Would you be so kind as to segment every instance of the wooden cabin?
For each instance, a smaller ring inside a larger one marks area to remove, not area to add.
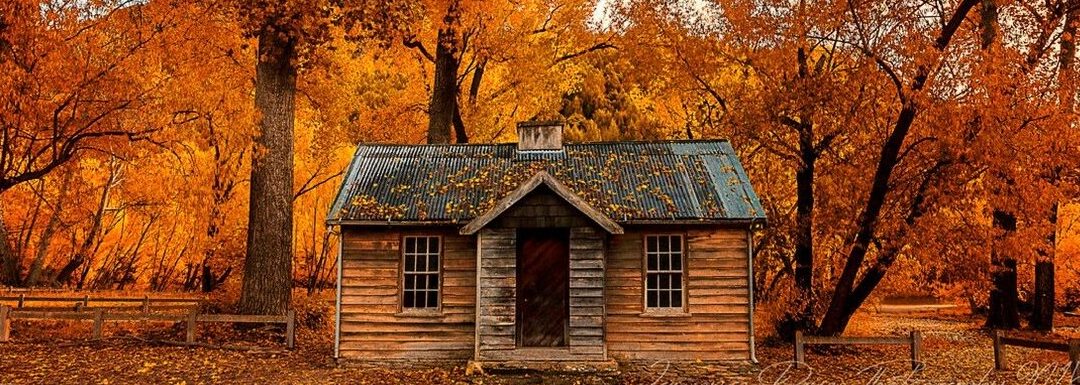
[[[356,361],[472,360],[480,362],[606,362],[623,360],[748,361],[754,358],[751,232],[765,223],[764,212],[730,143],[720,140],[580,143],[563,143],[560,123],[538,122],[518,124],[519,143],[480,145],[360,145],[327,220],[340,229],[335,358]]]

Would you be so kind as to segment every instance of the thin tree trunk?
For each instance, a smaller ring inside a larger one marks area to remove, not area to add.
[[[908,91],[913,93],[902,100],[902,106],[893,128],[882,147],[870,190],[864,207],[858,218],[858,227],[852,240],[845,264],[835,289],[827,311],[821,322],[819,333],[825,335],[841,335],[854,312],[850,310],[853,291],[857,278],[869,249],[870,244],[875,235],[882,208],[891,189],[891,176],[899,160],[899,155],[905,140],[919,112],[919,106],[912,98],[925,87],[930,75],[930,65],[925,63],[918,67]],[[949,45],[954,35],[970,11],[980,0],[966,0],[960,3],[935,41],[934,48],[943,52]]]
[[[1003,246],[1004,242],[1014,236],[1017,229],[1017,221],[1015,215],[1001,210],[993,210],[993,226],[997,232],[991,253],[991,272],[992,288],[989,295],[989,312],[986,324],[987,327],[997,329],[1015,329],[1020,327],[1020,319],[1018,307],[1017,270],[1017,261],[1007,253],[1007,249]]]
[[[1055,276],[1055,264],[1053,260],[1038,260],[1035,266],[1035,291],[1033,299],[1033,309],[1029,321],[1029,325],[1033,330],[1048,331],[1053,330],[1053,318],[1055,307],[1055,290],[1054,286]]]
[[[429,122],[427,135],[429,144],[451,143],[451,130],[454,125],[455,116],[460,120],[457,110],[458,89],[457,76],[460,63],[457,28],[460,16],[459,1],[453,0],[450,4],[439,31],[434,63],[435,67],[431,99],[429,103]],[[465,138],[459,134],[459,142]]]
[[[34,258],[31,263],[29,271],[25,280],[25,285],[31,287],[38,284],[48,250],[57,227],[60,223],[60,217],[63,210],[63,203],[66,198],[68,188],[73,172],[69,171],[63,174],[55,205],[53,205],[53,211],[37,243]]]
[[[6,227],[3,222],[3,212],[0,208],[0,283],[10,286],[17,286],[19,282],[19,264],[11,245]]]
[[[76,251],[71,260],[61,268],[56,277],[55,282],[59,285],[64,285],[69,283],[74,275],[89,257],[92,247],[96,250],[95,244],[101,232],[104,213],[107,206],[110,194],[113,187],[117,180],[119,171],[115,168],[111,168],[109,177],[104,185],[97,209],[92,219],[91,227],[82,243]],[[81,288],[85,280],[85,271],[79,281],[78,287]]]
[[[256,71],[255,104],[260,116],[258,123],[259,133],[255,141],[258,149],[252,158],[247,246],[239,311],[245,314],[286,314],[291,302],[293,162],[293,135],[297,70],[294,62],[296,58],[295,42],[279,31],[267,26],[260,34],[258,40],[258,61]]]

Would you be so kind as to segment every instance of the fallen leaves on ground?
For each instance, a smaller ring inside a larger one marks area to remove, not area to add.
[[[174,346],[155,342],[174,337],[171,330],[136,335],[111,333],[105,340],[96,342],[50,336],[48,330],[33,330],[34,324],[19,324],[16,342],[0,345],[0,384],[123,384],[142,383],[165,384],[316,384],[329,383],[352,384],[515,385],[538,384],[573,385],[640,384],[773,384],[777,383],[850,384],[1008,384],[1013,383],[1064,384],[1061,374],[1050,370],[1065,367],[1067,354],[1010,347],[1007,352],[1013,371],[994,372],[991,339],[979,326],[979,320],[955,316],[911,316],[862,314],[854,319],[850,335],[901,334],[913,329],[923,330],[925,370],[912,374],[909,369],[908,350],[905,346],[838,348],[808,351],[807,361],[813,369],[790,369],[791,345],[759,344],[758,356],[761,361],[757,367],[656,362],[623,363],[618,371],[595,373],[546,373],[531,371],[495,372],[467,377],[464,365],[407,368],[396,365],[365,367],[336,365],[332,357],[332,344],[329,338],[301,339],[297,350],[285,351],[272,332],[264,330],[244,331],[229,342],[234,349]],[[1074,320],[1058,329],[1058,336],[1077,336],[1080,328]],[[206,339],[221,343],[220,334],[210,331]]]

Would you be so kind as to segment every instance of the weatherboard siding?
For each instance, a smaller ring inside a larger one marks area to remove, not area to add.
[[[475,237],[458,235],[454,228],[363,228],[343,226],[341,297],[340,356],[345,359],[366,360],[389,360],[468,359],[472,357],[474,349],[475,269]],[[434,235],[442,237],[441,310],[432,315],[407,315],[402,313],[400,305],[401,241],[405,235]]]
[[[627,229],[626,234],[611,236],[608,243],[605,292],[607,349],[610,356],[617,359],[705,361],[749,360],[749,329],[750,316],[747,255],[747,234],[745,229],[709,228],[695,228],[681,229],[674,227],[656,226],[644,229]],[[644,298],[643,241],[646,234],[684,234],[686,242],[685,269],[686,313],[662,317],[644,312]]]
[[[514,332],[515,254],[515,228],[497,227],[481,229],[481,276],[480,344],[475,342],[476,258],[477,236],[459,236],[455,227],[368,228],[344,226],[340,343],[341,358],[348,360],[471,360],[478,351],[481,360],[594,360],[610,358],[638,360],[711,361],[749,359],[749,291],[747,279],[747,241],[745,228],[657,226],[637,226],[626,229],[626,234],[612,236],[592,227],[576,227],[571,230],[571,328],[567,347],[559,351],[517,348]],[[645,234],[667,234],[682,233],[686,238],[686,265],[687,316],[657,317],[643,313],[643,241]],[[437,316],[409,316],[400,313],[401,238],[405,235],[437,235],[442,237],[442,307]]]

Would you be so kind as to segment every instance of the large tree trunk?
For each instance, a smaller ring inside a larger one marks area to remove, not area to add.
[[[460,116],[458,111],[458,86],[457,77],[460,64],[459,49],[459,41],[457,31],[460,15],[459,2],[455,0],[450,3],[443,24],[438,33],[438,40],[434,59],[435,67],[434,79],[429,107],[429,122],[427,136],[428,144],[442,144],[451,142],[451,129],[456,126],[454,122],[456,116],[460,123]],[[458,125],[459,130],[463,130],[463,126]],[[463,139],[459,133],[459,142]]]
[[[293,163],[293,135],[296,83],[295,42],[270,26],[260,33],[258,40],[258,61],[256,70],[255,105],[260,115],[258,123],[259,132],[255,140],[257,150],[252,158],[247,246],[239,311],[245,314],[285,314],[290,306],[291,299]]]
[[[989,311],[986,324],[987,328],[1002,329],[1015,329],[1020,327],[1020,320],[1018,308],[1017,271],[1017,261],[1006,252],[1003,243],[1015,234],[1017,227],[1017,221],[1015,215],[1004,211],[995,209],[993,213],[993,225],[997,232],[991,253],[991,271],[992,287],[989,297]]]

